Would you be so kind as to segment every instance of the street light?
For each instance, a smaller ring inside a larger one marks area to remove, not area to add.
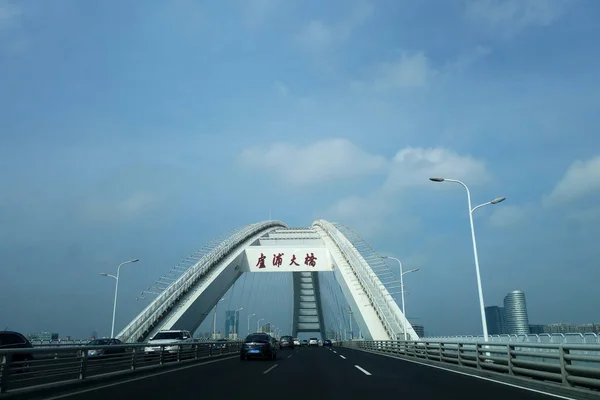
[[[131,259],[133,260],[126,261],[121,263],[118,267],[116,276],[111,274],[103,273],[100,274],[103,276],[110,277],[116,280],[115,289],[114,301],[113,310],[112,322],[111,333],[111,338],[114,338],[114,331],[116,311],[117,299],[118,291],[118,287],[120,272],[120,268],[124,265],[130,263],[134,263],[139,261],[139,259]]]
[[[250,321],[251,317],[257,315],[254,313],[248,316],[247,332],[249,336],[250,333]]]
[[[485,308],[482,287],[476,241],[473,219],[472,215],[475,210],[488,205],[494,205],[502,202],[507,199],[504,197],[499,197],[475,207],[472,207],[470,191],[466,184],[458,180],[442,178],[433,178],[429,178],[432,182],[450,182],[459,184],[463,186],[467,193],[469,216],[475,264],[479,298],[481,316],[484,339],[485,343],[489,341],[486,317],[485,316]]]
[[[260,332],[260,322],[266,319],[262,318],[258,320],[257,323],[257,332]]]
[[[406,328],[407,315],[405,305],[404,291],[403,278],[404,275],[409,273],[418,271],[418,268],[409,270],[404,272],[402,262],[397,258],[389,256],[385,256],[382,258],[390,259],[395,261],[399,264],[400,274],[401,297],[402,307],[402,311],[404,315],[404,319],[402,320],[404,335],[404,341],[407,342],[407,326]]]
[[[238,335],[237,318],[239,310],[240,311],[244,309],[242,308],[240,308],[234,311],[234,325],[235,337],[237,340]]]
[[[216,327],[217,309],[218,305],[220,302],[225,300],[225,298],[221,298],[215,305],[215,307],[213,319],[213,340],[216,340]]]

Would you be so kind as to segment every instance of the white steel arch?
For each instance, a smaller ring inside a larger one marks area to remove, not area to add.
[[[289,229],[282,221],[267,221],[249,225],[237,231],[201,258],[173,282],[121,331],[117,337],[125,342],[143,341],[163,329],[185,329],[194,332],[217,303],[243,272],[256,271],[253,267],[256,262],[252,257],[263,249],[275,252],[274,248],[300,252],[298,243],[309,246],[324,255],[320,260],[326,260],[327,269],[333,271],[364,338],[375,340],[403,339],[403,326],[407,326],[408,340],[419,340],[410,323],[403,325],[404,315],[368,262],[349,239],[333,224],[325,220],[317,220],[308,228]],[[318,282],[318,272],[295,272],[294,297],[294,332],[306,331],[325,332]],[[314,292],[301,291],[302,286]]]

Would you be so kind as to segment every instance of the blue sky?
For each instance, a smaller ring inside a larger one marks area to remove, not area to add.
[[[125,325],[144,305],[134,297],[178,261],[213,238],[236,227],[272,216],[294,226],[308,226],[317,217],[342,222],[360,233],[377,251],[402,257],[406,266],[422,269],[407,278],[409,317],[418,318],[429,332],[443,334],[477,333],[480,325],[465,194],[459,185],[429,183],[432,175],[464,180],[471,188],[476,205],[502,195],[507,202],[478,210],[475,218],[486,304],[500,304],[504,295],[515,288],[526,291],[531,323],[598,322],[597,305],[600,168],[600,99],[599,4],[593,0],[335,1],[234,0],[207,2],[187,0],[82,2],[73,0],[29,1],[0,0],[0,300],[0,322],[23,332],[50,330],[81,337],[110,328],[113,287],[99,272],[111,272],[121,261],[138,257],[142,261],[123,270],[117,326]]]

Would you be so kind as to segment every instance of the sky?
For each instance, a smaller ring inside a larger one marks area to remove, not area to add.
[[[109,333],[115,282],[98,274],[114,273],[119,262],[139,257],[140,261],[121,270],[117,328],[124,326],[146,305],[135,297],[183,258],[229,230],[273,217],[293,226],[307,226],[321,218],[349,225],[381,254],[399,257],[407,268],[420,268],[406,277],[408,316],[432,334],[478,334],[481,324],[465,189],[456,184],[429,182],[431,175],[461,180],[470,187],[474,206],[504,195],[506,202],[478,209],[474,215],[485,305],[500,305],[508,291],[525,290],[531,324],[600,322],[597,309],[600,249],[595,244],[600,233],[600,92],[599,3],[593,0],[378,0],[230,0],[216,1],[170,0],[81,2],[74,0],[0,0],[0,325],[23,332],[51,331],[75,337]],[[251,291],[262,294],[269,286],[255,283]]]

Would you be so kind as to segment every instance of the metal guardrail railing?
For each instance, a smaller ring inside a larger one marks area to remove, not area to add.
[[[393,354],[452,364],[482,370],[493,371],[510,375],[531,378],[555,383],[570,388],[583,388],[596,391],[600,389],[600,345],[586,344],[551,344],[529,343],[482,343],[383,341],[343,341],[339,346],[381,353]]]
[[[42,388],[52,384],[74,382],[92,377],[171,365],[222,355],[239,353],[241,342],[193,342],[184,344],[168,345],[133,344],[98,346],[43,347],[7,350],[0,350],[0,393],[12,392],[25,389]]]
[[[576,333],[550,333],[528,334],[499,334],[489,335],[489,341],[494,342],[505,343],[509,342],[514,343],[538,343],[561,344],[600,344],[600,337],[595,332],[588,332]],[[464,335],[458,335],[454,336],[421,337],[419,341],[432,342],[459,342],[463,343],[468,342],[480,342],[484,341],[484,336]]]

